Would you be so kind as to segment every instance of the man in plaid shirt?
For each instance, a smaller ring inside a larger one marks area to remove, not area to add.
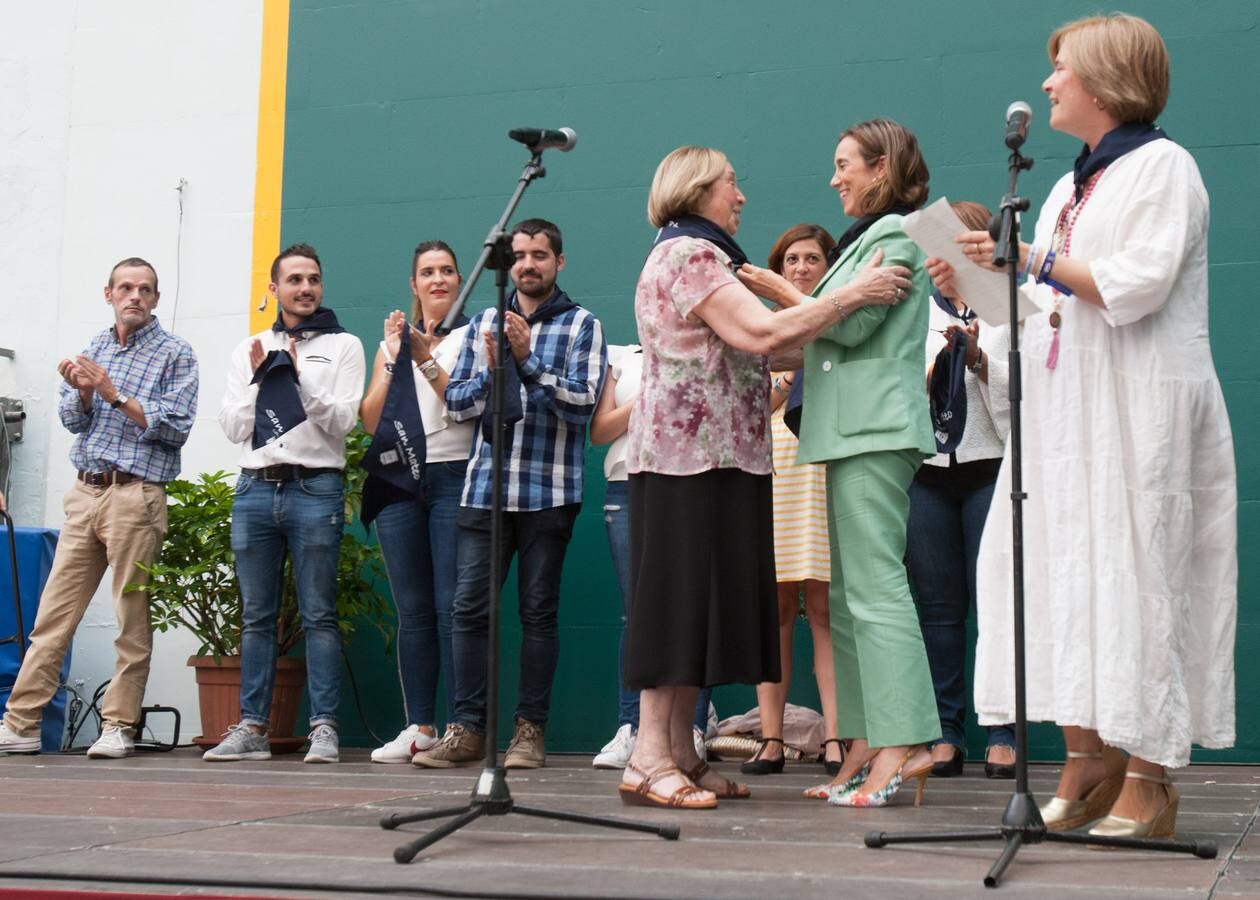
[[[597,318],[571,301],[555,282],[564,265],[561,233],[553,223],[540,219],[521,221],[511,232],[515,262],[510,273],[516,289],[509,297],[504,329],[510,352],[505,388],[519,403],[519,418],[503,432],[505,463],[501,571],[505,577],[513,555],[517,555],[519,609],[522,631],[519,695],[513,739],[503,762],[506,768],[537,768],[546,763],[543,736],[558,655],[557,623],[562,565],[581,502],[586,428],[597,402],[606,362],[605,341]],[[475,436],[459,515],[458,580],[453,608],[453,635],[456,700],[453,719],[440,743],[414,756],[415,765],[442,768],[476,764],[485,754],[487,653],[498,650],[487,646],[492,458],[488,421]],[[495,310],[489,309],[473,318],[446,392],[448,415],[459,422],[489,413]]]
[[[31,634],[28,650],[12,690],[0,732],[0,752],[39,752],[41,713],[58,688],[62,663],[77,626],[108,565],[113,571],[113,593],[119,625],[116,668],[102,702],[102,734],[86,753],[90,758],[131,756],[150,665],[152,638],[147,598],[142,590],[126,590],[129,584],[144,584],[149,576],[139,567],[156,561],[167,529],[165,483],[179,475],[181,451],[197,415],[198,365],[190,343],[163,330],[153,313],[159,299],[157,274],[149,262],[133,257],[117,263],[103,292],[115,316],[114,326],[98,334],[82,354],[57,365],[62,379],[59,407],[61,423],[76,436],[70,456],[79,474],[64,498],[65,520]]]

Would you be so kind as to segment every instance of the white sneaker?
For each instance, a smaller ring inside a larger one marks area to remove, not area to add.
[[[624,769],[632,754],[635,743],[635,734],[631,725],[628,723],[621,726],[612,738],[594,758],[592,764],[595,769]]]
[[[693,744],[696,752],[701,761],[705,761],[708,759],[704,733],[698,728],[693,725]]]
[[[119,759],[128,757],[134,754],[134,729],[129,727],[109,725],[103,727],[101,735],[87,751],[87,758],[108,758]]]
[[[420,726],[414,724],[401,731],[397,737],[371,753],[371,761],[379,763],[410,763],[415,753],[425,751],[438,742],[438,736],[426,734],[420,730]]]
[[[41,737],[37,735],[32,737],[24,737],[13,732],[4,722],[0,720],[0,754],[7,753],[39,753],[41,749]]]

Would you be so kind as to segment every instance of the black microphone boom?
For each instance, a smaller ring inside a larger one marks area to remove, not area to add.
[[[1006,124],[1005,145],[1012,150],[1018,150],[1026,140],[1032,113],[1029,104],[1021,100],[1016,100],[1006,110]]]
[[[508,133],[509,138],[526,145],[529,149],[536,151],[554,148],[564,152],[571,150],[576,145],[577,135],[573,129],[567,127],[555,130],[528,128],[511,129]]]

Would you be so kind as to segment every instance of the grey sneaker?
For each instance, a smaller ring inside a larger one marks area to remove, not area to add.
[[[513,737],[504,759],[504,767],[508,769],[537,768],[545,766],[544,728],[541,724],[517,717]]]
[[[462,725],[451,723],[440,741],[429,749],[416,753],[412,758],[412,763],[417,766],[435,768],[447,768],[471,766],[481,761],[485,755],[485,736],[470,731]]]
[[[128,727],[107,725],[103,729],[99,739],[87,750],[87,758],[110,758],[119,759],[128,757],[134,754],[134,728]]]
[[[41,748],[41,737],[37,735],[30,737],[20,735],[11,730],[4,722],[0,720],[0,754],[11,753],[38,754]]]
[[[268,735],[255,733],[246,723],[239,723],[230,727],[224,739],[220,744],[204,753],[202,758],[206,761],[264,760],[271,758]]]
[[[335,763],[339,761],[339,755],[338,736],[336,730],[329,724],[319,724],[313,729],[308,738],[310,742],[309,748],[304,759],[304,763]]]

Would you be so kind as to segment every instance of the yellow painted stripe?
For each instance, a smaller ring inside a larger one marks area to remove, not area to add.
[[[270,265],[279,250],[280,240],[288,34],[290,0],[264,0],[262,30],[253,235],[249,307],[251,334],[265,330],[275,319],[274,298],[268,302],[266,309],[259,311],[258,306],[268,290]]]

